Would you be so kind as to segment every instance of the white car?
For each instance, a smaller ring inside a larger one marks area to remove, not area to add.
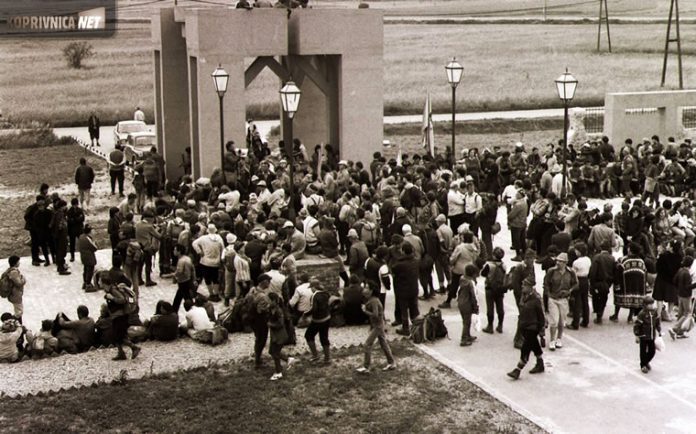
[[[157,141],[156,134],[150,131],[130,133],[128,136],[127,141],[124,147],[124,153],[126,161],[134,165],[145,157],[145,154],[149,152],[153,146],[157,147]]]
[[[130,120],[128,121],[122,121],[117,123],[114,129],[114,144],[124,144],[128,141],[128,137],[130,134],[144,132],[148,131],[145,123],[141,121]]]

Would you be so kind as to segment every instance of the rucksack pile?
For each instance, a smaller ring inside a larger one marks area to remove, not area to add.
[[[414,320],[410,330],[410,337],[413,342],[417,344],[434,341],[448,336],[448,332],[443,320],[441,311],[439,309],[431,308],[427,314],[421,318],[417,318]]]

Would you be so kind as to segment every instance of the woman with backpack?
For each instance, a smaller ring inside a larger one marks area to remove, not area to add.
[[[492,253],[493,259],[485,264],[480,274],[485,277],[485,291],[487,318],[487,325],[482,331],[486,333],[493,334],[494,313],[497,312],[498,320],[498,324],[495,330],[499,333],[503,333],[504,307],[504,296],[507,289],[505,286],[505,279],[506,273],[502,259],[504,256],[504,251],[499,247],[495,247]]]
[[[112,321],[112,328],[114,341],[118,347],[118,353],[112,360],[126,360],[126,354],[123,348],[125,346],[129,347],[132,352],[131,358],[135,359],[141,351],[141,348],[132,343],[128,337],[129,315],[137,311],[137,305],[135,301],[135,293],[122,281],[117,283],[112,281],[111,285],[105,290],[105,297]],[[121,265],[117,262],[113,268]],[[126,281],[128,280],[123,276]]]

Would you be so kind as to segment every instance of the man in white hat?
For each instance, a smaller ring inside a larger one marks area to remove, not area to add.
[[[291,249],[290,253],[298,260],[303,258],[305,254],[306,242],[305,236],[292,222],[288,220],[283,224],[282,229],[283,233],[285,234],[286,240],[290,245]]]
[[[200,270],[209,292],[209,300],[213,302],[220,302],[219,287],[219,271],[222,255],[225,248],[224,243],[221,237],[218,233],[215,225],[209,224],[207,228],[207,234],[202,236],[195,240],[192,244],[193,249],[200,255]]]
[[[271,193],[267,186],[266,181],[262,180],[260,180],[256,185],[256,187],[257,195],[259,203],[263,204],[267,202],[271,196]]]
[[[227,244],[223,252],[223,256],[222,260],[225,271],[224,278],[224,302],[225,306],[229,306],[230,299],[234,298],[236,295],[236,274],[234,264],[237,253],[235,249],[235,244],[237,241],[237,236],[232,233],[228,233],[225,240]]]
[[[543,281],[544,298],[548,298],[548,304],[547,309],[550,333],[549,348],[551,351],[562,348],[562,338],[564,326],[564,322],[569,310],[568,299],[571,293],[578,290],[578,280],[574,271],[567,266],[568,262],[568,255],[564,252],[555,257],[556,265],[547,271]]]

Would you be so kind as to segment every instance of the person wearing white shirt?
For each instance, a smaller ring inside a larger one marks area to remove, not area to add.
[[[589,306],[589,280],[588,278],[592,260],[587,256],[588,248],[585,243],[580,243],[575,246],[575,250],[577,254],[577,258],[572,264],[572,268],[576,275],[578,280],[578,285],[576,290],[571,293],[573,300],[573,319],[571,324],[566,328],[577,330],[579,326],[588,327],[590,315]]]
[[[186,300],[184,303],[184,307],[186,311],[185,316],[188,328],[187,333],[191,338],[196,339],[200,334],[200,332],[214,328],[214,325],[209,318],[205,308],[193,305],[192,300]]]
[[[297,318],[310,311],[311,309],[311,298],[313,293],[309,281],[309,277],[306,273],[302,273],[299,277],[300,284],[295,289],[295,291],[289,302],[289,306],[294,309],[297,314]]]
[[[464,203],[465,205],[464,195],[460,190],[460,185],[459,181],[453,181],[450,185],[450,189],[447,196],[448,210],[448,217],[452,231],[456,233],[458,228],[464,221]]]
[[[141,107],[137,107],[134,113],[134,120],[137,121],[145,122],[145,116],[144,112],[139,108]]]
[[[471,232],[475,235],[478,235],[478,215],[483,208],[481,196],[475,191],[474,179],[470,176],[466,176],[467,193],[463,196],[465,201],[464,206],[464,222],[469,224]]]
[[[220,301],[219,290],[219,271],[225,247],[221,236],[217,233],[217,229],[215,225],[209,224],[207,228],[207,234],[202,236],[195,240],[192,244],[193,249],[200,255],[200,270],[210,294],[209,300],[215,302]]]

